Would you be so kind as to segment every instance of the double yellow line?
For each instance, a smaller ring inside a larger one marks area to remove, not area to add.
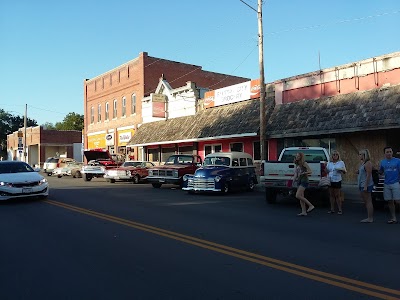
[[[400,290],[396,290],[332,274],[294,264],[234,248],[208,241],[155,227],[105,214],[82,208],[51,200],[46,200],[45,202],[53,205],[108,221],[151,233],[172,239],[220,253],[248,261],[282,271],[299,276],[352,291],[382,299],[400,299]]]

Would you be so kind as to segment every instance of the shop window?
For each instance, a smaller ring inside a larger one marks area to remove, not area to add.
[[[126,99],[124,96],[122,99],[122,117],[125,117],[126,115]]]
[[[154,162],[158,162],[160,161],[159,156],[159,149],[157,148],[151,148],[147,150],[148,158],[149,161]]]
[[[215,144],[211,145],[205,145],[204,150],[205,154],[203,155],[207,155],[211,153],[222,152],[222,145],[220,144]]]
[[[230,151],[243,152],[243,143],[231,143],[230,146]]]
[[[175,147],[170,147],[172,148],[162,148],[161,155],[161,161],[164,162],[170,157],[170,156],[175,154]]]
[[[183,146],[185,147],[181,147],[177,148],[180,150],[178,150],[179,154],[191,154],[189,155],[193,154],[193,146]]]

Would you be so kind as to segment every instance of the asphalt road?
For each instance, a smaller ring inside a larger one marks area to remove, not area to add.
[[[275,205],[266,205],[262,191],[234,193],[227,196],[211,195],[191,195],[167,185],[155,190],[151,185],[123,183],[110,184],[101,179],[85,182],[81,179],[49,177],[51,191],[47,201],[28,200],[0,203],[0,299],[374,299],[400,299],[399,271],[400,267],[400,225],[387,225],[387,211],[376,211],[376,223],[363,225],[358,221],[365,217],[365,208],[357,201],[346,201],[343,215],[327,215],[327,207],[320,206],[307,217],[296,217],[300,207],[295,201],[284,199]]]

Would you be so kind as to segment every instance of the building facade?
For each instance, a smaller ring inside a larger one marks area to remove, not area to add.
[[[18,137],[19,132],[25,135],[25,131],[23,128],[7,136],[7,144],[8,160],[18,160],[25,161],[31,165],[35,165],[42,166],[45,161],[48,157],[67,157],[76,159],[78,161],[82,161],[82,154],[81,150],[82,146],[82,132],[73,130],[47,130],[40,126],[26,128],[26,136]],[[24,156],[23,148],[19,147],[19,142],[21,140],[23,144],[26,139],[26,159]]]
[[[268,122],[266,128],[268,160],[276,160],[283,147],[294,146],[323,146],[330,150],[338,149],[349,170],[358,170],[358,149],[367,148],[371,150],[375,166],[383,155],[383,147],[389,144],[396,150],[400,149],[400,68],[400,52],[389,54],[357,62],[279,80],[266,85],[267,117]],[[237,150],[251,154],[256,161],[260,159],[259,150],[259,99],[252,99],[251,93],[243,98],[234,95],[228,90],[235,90],[236,85],[206,93],[196,114],[177,118],[143,124],[128,144],[143,147],[145,156],[151,160],[162,161],[168,154],[185,151],[186,144],[203,157],[210,152]],[[356,178],[355,172],[349,172],[344,181],[355,182]]]
[[[146,52],[141,52],[138,57],[116,68],[98,76],[84,81],[84,114],[85,118],[84,125],[85,130],[84,139],[85,148],[91,149],[96,148],[108,149],[112,153],[127,153],[131,159],[139,159],[138,147],[127,147],[127,142],[135,135],[138,128],[144,120],[167,119],[174,115],[165,115],[165,106],[177,107],[170,95],[156,93],[157,88],[166,87],[159,83],[167,79],[170,90],[182,88],[182,91],[175,91],[180,98],[187,97],[195,103],[205,90],[222,87],[246,81],[250,79],[205,71],[199,66],[177,62],[149,56]],[[147,103],[152,110],[150,115],[143,115],[143,109],[146,110],[146,101],[142,102],[145,97],[151,99]],[[192,108],[187,108],[187,113],[193,113]],[[175,114],[180,113],[175,110]]]

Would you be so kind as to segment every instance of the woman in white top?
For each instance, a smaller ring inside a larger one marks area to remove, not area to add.
[[[331,183],[329,188],[330,198],[330,203],[331,209],[327,213],[331,214],[335,213],[335,203],[337,204],[338,210],[338,214],[342,215],[342,207],[341,190],[342,174],[346,174],[346,168],[344,162],[340,158],[338,151],[334,150],[331,154],[330,162],[327,164],[326,168],[329,173],[328,174]]]

